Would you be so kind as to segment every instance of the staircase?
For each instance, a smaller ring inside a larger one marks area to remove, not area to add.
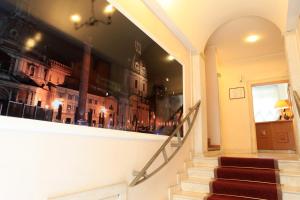
[[[195,155],[191,161],[185,163],[185,172],[181,174],[178,174],[178,184],[170,188],[170,200],[200,200],[205,199],[209,196],[211,192],[210,185],[214,179],[215,175],[215,168],[217,168],[219,164],[218,161],[218,157],[204,157]],[[279,174],[280,183],[283,200],[300,200],[300,161],[294,160],[278,160],[278,166],[279,170],[276,170]],[[239,199],[249,199],[247,198],[236,198]],[[234,191],[240,191],[238,188]],[[228,199],[237,199],[233,197]],[[222,199],[227,199],[225,198],[219,198]],[[218,199],[217,197],[214,199]]]

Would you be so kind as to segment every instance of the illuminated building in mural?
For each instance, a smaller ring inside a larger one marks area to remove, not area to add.
[[[50,60],[49,65],[38,61],[31,58],[17,57],[10,54],[6,54],[2,49],[1,55],[14,60],[14,64],[1,62],[1,78],[8,76],[7,80],[2,79],[0,89],[2,92],[0,98],[2,100],[7,100],[34,106],[38,105],[43,108],[54,110],[53,120],[68,123],[75,123],[75,114],[78,103],[78,90],[67,88],[63,86],[67,77],[73,73],[71,68],[56,61]],[[104,96],[99,96],[92,94],[88,94],[88,99],[86,108],[87,114],[91,116],[89,121],[91,126],[97,126],[111,128],[118,128],[130,130],[135,128],[139,123],[149,127],[149,107],[145,99],[146,95],[147,79],[145,75],[146,67],[142,65],[136,72],[126,68],[125,76],[129,78],[128,81],[130,83],[129,92],[125,97],[119,97],[119,101],[107,91]],[[15,95],[10,97],[4,92],[4,87],[10,86],[9,92]],[[60,119],[56,119],[60,105],[62,107],[62,111]],[[28,83],[21,83],[17,80],[13,83],[13,78],[18,77],[19,80],[26,80]],[[118,116],[118,109],[125,110],[122,117]],[[127,95],[130,96],[129,100],[125,100]],[[136,71],[138,66],[134,61]],[[141,90],[137,90],[138,86]]]
[[[31,17],[23,12],[25,8],[18,8],[11,13],[9,7],[0,7],[0,32],[0,114],[10,116],[51,121],[72,124],[77,124],[80,96],[81,71],[83,64],[82,59],[83,55],[82,48],[84,44],[77,39],[65,34],[60,31]],[[152,132],[161,127],[169,126],[173,127],[173,123],[169,122],[171,114],[162,108],[167,116],[162,118],[157,115],[156,110],[160,106],[153,106],[152,97],[158,94],[152,92],[154,86],[149,83],[149,68],[144,61],[142,51],[142,42],[135,40],[127,54],[128,63],[118,61],[114,58],[108,58],[94,48],[90,52],[89,74],[85,105],[85,111],[84,118],[89,126],[146,132]],[[144,39],[145,46],[149,47],[150,42]],[[157,98],[156,103],[162,101]],[[117,73],[122,75],[116,78]]]
[[[2,114],[7,114],[5,110],[8,106],[7,102],[22,104],[30,106],[36,106],[46,109],[53,110],[51,121],[76,124],[76,111],[78,107],[78,103],[79,93],[77,88],[68,87],[67,83],[74,72],[74,67],[70,67],[52,59],[39,59],[39,52],[31,51],[24,55],[17,52],[25,50],[27,43],[23,46],[21,37],[18,41],[18,35],[21,30],[13,29],[2,33],[10,32],[10,35],[1,35],[0,52],[0,101]],[[91,126],[122,129],[129,130],[137,130],[140,126],[149,127],[149,106],[146,99],[148,87],[147,86],[147,76],[145,64],[140,58],[140,54],[135,53],[130,66],[124,70],[124,79],[129,87],[122,93],[112,96],[113,92],[109,90],[109,80],[102,80],[101,84],[102,88],[102,96],[97,94],[89,93],[87,98],[86,109],[86,118]],[[11,21],[7,21],[8,24],[20,22],[17,18]],[[10,26],[1,25],[10,30]],[[13,112],[11,115],[16,116]]]

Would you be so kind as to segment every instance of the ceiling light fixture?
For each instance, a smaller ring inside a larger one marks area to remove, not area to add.
[[[74,14],[70,16],[70,20],[75,24],[79,24],[81,21],[81,16],[78,14]]]
[[[172,61],[176,59],[171,55],[168,55],[167,58],[168,61]]]
[[[91,0],[91,15],[85,22],[81,23],[80,24],[81,20],[82,20],[80,15],[78,14],[74,14],[70,16],[70,20],[73,22],[75,30],[77,30],[85,26],[93,26],[99,23],[106,25],[110,25],[112,22],[112,14],[113,14],[115,10],[113,6],[109,4],[104,8],[103,12],[106,16],[106,19],[97,19],[97,18],[95,14],[95,1],[97,0]]]
[[[104,10],[104,13],[109,15],[113,13],[115,11],[114,7],[110,4],[106,6]]]
[[[256,35],[250,35],[246,37],[245,41],[249,43],[253,43],[257,42],[260,38],[260,36]]]

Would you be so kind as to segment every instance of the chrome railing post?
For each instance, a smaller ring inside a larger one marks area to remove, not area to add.
[[[11,101],[9,101],[7,106],[6,115],[7,117],[8,115],[8,114],[10,106]]]
[[[24,118],[25,108],[25,104],[23,102],[22,109],[22,114],[21,118]]]

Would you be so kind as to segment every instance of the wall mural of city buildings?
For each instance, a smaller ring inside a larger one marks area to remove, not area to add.
[[[0,5],[0,114],[5,116],[16,117],[88,126],[168,135],[181,120],[182,112],[182,67],[176,60],[118,11],[104,0],[55,0],[51,1],[43,0],[3,0]]]

